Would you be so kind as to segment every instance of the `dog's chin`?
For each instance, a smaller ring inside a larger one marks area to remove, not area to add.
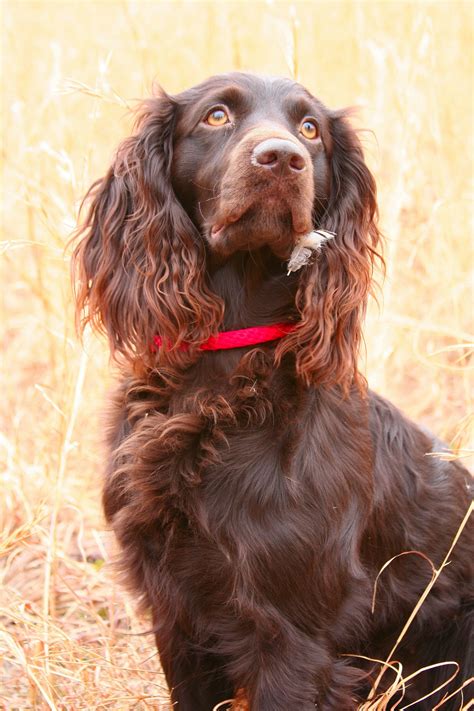
[[[215,223],[204,230],[211,252],[220,259],[226,259],[240,251],[253,252],[267,246],[275,256],[283,261],[288,260],[299,237],[311,230],[311,216],[305,222],[299,224],[301,230],[297,231],[290,211],[282,214],[274,214],[265,211],[260,208],[252,208],[237,219],[221,223]]]

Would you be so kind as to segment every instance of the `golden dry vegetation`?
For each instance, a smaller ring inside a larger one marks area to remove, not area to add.
[[[295,76],[332,107],[354,104],[360,107],[357,124],[370,130],[363,135],[368,160],[378,180],[382,228],[387,238],[388,272],[379,309],[371,307],[366,330],[368,382],[450,443],[456,455],[468,459],[472,396],[469,388],[472,347],[472,214],[469,201],[473,174],[472,3],[427,3],[127,2],[53,2],[3,2],[3,220],[2,253],[3,317],[1,524],[0,655],[1,659],[0,706],[6,709],[165,709],[166,689],[146,624],[134,616],[133,605],[114,581],[109,562],[114,551],[111,535],[105,530],[100,509],[101,454],[99,413],[112,378],[103,342],[89,336],[83,349],[75,337],[66,245],[75,223],[79,201],[92,180],[104,173],[117,142],[131,131],[130,106],[149,93],[154,80],[173,93],[217,72],[238,69]]]

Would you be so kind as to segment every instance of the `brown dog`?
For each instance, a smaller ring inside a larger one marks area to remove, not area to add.
[[[85,318],[105,331],[123,374],[112,408],[108,437],[110,452],[104,495],[105,514],[118,538],[129,584],[152,614],[162,664],[178,710],[205,711],[244,688],[251,711],[352,710],[370,687],[369,666],[352,654],[384,659],[431,576],[430,566],[417,555],[398,557],[380,577],[374,615],[370,601],[377,574],[385,562],[403,551],[420,551],[439,566],[469,506],[469,473],[458,463],[429,455],[443,446],[368,389],[356,368],[362,321],[378,244],[375,183],[364,162],[360,144],[344,113],[330,111],[299,84],[288,80],[233,74],[213,78],[174,97],[163,95],[145,102],[136,134],[122,144],[107,175],[93,186],[91,207],[74,257],[79,276],[78,307]],[[462,669],[455,682],[413,708],[429,709],[474,672],[467,645],[472,629],[472,545],[466,531],[396,653],[406,674],[425,665],[456,659]],[[416,699],[451,675],[451,665],[415,678],[405,698]],[[288,274],[288,259],[319,230],[329,240],[319,249],[309,250],[298,269]],[[442,708],[459,708],[456,697]]]

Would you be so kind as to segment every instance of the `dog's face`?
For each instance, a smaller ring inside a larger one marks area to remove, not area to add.
[[[328,160],[326,150],[331,144],[326,108],[303,87],[292,80],[238,74],[216,77],[180,95],[175,130],[172,181],[176,195],[208,243],[211,251],[225,257],[239,250],[252,250],[267,244],[281,259],[287,259],[299,235],[308,233],[327,204],[330,189]]]
[[[234,253],[250,253],[254,263],[266,262],[268,251],[281,286],[292,296],[291,317],[300,316],[295,330],[280,341],[275,352],[276,364],[286,353],[293,353],[297,374],[306,383],[337,383],[345,387],[352,382],[356,368],[361,321],[371,281],[372,265],[378,242],[375,183],[365,163],[360,142],[344,111],[331,111],[294,81],[237,73],[218,76],[172,97],[165,93],[143,102],[135,134],[122,143],[106,176],[92,187],[89,213],[79,233],[81,238],[74,255],[78,278],[77,305],[83,323],[90,322],[107,333],[112,352],[120,355],[139,370],[155,369],[157,361],[181,368],[197,356],[197,347],[220,329],[226,307],[216,279],[216,270],[232,269]],[[313,230],[332,232],[333,238],[292,276],[290,290],[286,263],[301,236]],[[174,346],[155,354],[149,347],[156,333]],[[238,281],[246,276],[240,272],[237,280],[230,278],[237,300],[245,290]],[[183,353],[180,348],[184,341],[193,345]],[[273,317],[270,302],[266,317]]]

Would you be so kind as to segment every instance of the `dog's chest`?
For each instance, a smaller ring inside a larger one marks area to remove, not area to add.
[[[290,452],[290,443],[298,440],[297,431],[276,432],[270,422],[259,427],[235,428],[226,432],[224,439],[215,445],[214,461],[201,468],[199,480],[189,488],[185,502],[186,515],[181,517],[180,533],[173,529],[165,563],[168,573],[182,590],[206,591],[215,603],[220,605],[235,597],[237,589],[240,596],[259,594],[283,606],[294,596],[293,580],[298,579],[309,580],[315,577],[329,525],[323,501],[315,493],[316,472],[311,470],[323,466],[315,459],[310,467],[308,452],[297,447]],[[196,450],[194,464],[198,466],[202,454]]]
[[[316,568],[321,534],[314,505],[305,505],[294,493],[294,482],[290,481],[285,465],[285,454],[281,449],[281,442],[266,431],[256,431],[244,437],[230,436],[220,462],[203,470],[201,480],[192,493],[192,502],[185,532],[171,541],[173,554],[169,564],[169,573],[181,589],[207,592],[209,602],[219,606],[228,602],[237,596],[241,599],[259,594],[282,605],[294,595],[292,581],[297,577],[312,577]]]
[[[330,600],[324,600],[328,588],[322,589],[319,570],[332,570],[332,560],[343,559],[349,549],[358,546],[358,534],[351,526],[354,506],[363,507],[366,488],[352,486],[362,469],[361,439],[348,437],[349,420],[336,411],[330,419],[322,413],[321,399],[311,395],[301,404],[281,398],[262,397],[251,380],[248,397],[239,401],[240,409],[227,407],[228,399],[201,398],[198,408],[186,409],[181,402],[165,414],[151,411],[130,436],[136,446],[136,465],[128,467],[128,507],[140,521],[143,568],[159,571],[163,594],[171,598],[203,600],[203,615],[210,618],[237,599],[244,601],[258,597],[292,614],[294,596],[303,599],[320,596],[324,608],[330,606]],[[295,590],[294,580],[305,581],[303,589]],[[118,538],[128,541],[128,528]],[[337,458],[332,445],[338,443]]]

